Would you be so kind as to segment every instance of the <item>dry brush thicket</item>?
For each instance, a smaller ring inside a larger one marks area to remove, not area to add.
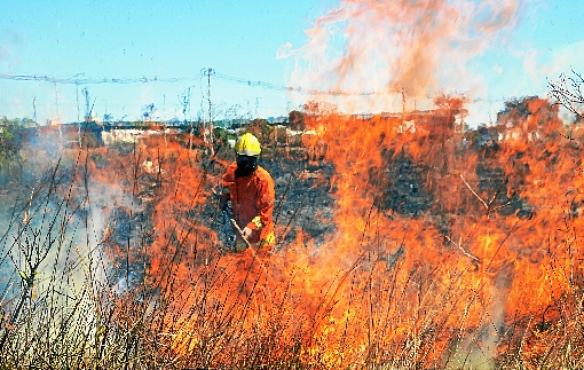
[[[582,368],[583,362],[584,277],[581,241],[584,174],[581,161],[584,136],[573,127],[569,136],[557,118],[557,111],[543,101],[535,99],[513,105],[500,117],[502,127],[461,132],[456,129],[452,105],[409,118],[418,122],[415,131],[400,117],[374,117],[368,120],[332,115],[307,115],[306,124],[318,133],[304,138],[302,147],[273,147],[265,152],[264,163],[276,177],[279,245],[270,253],[252,249],[236,254],[222,250],[221,215],[214,193],[220,174],[231,157],[224,147],[211,159],[200,142],[191,146],[188,137],[146,137],[135,144],[64,150],[61,159],[32,175],[25,186],[6,195],[0,248],[0,363],[3,368],[376,368]]]

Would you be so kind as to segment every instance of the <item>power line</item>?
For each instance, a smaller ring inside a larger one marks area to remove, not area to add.
[[[126,78],[79,78],[75,77],[63,78],[55,77],[44,75],[13,75],[0,73],[0,79],[16,81],[34,81],[47,82],[55,84],[83,85],[102,84],[128,84],[151,83],[173,83],[199,80],[200,76],[194,77],[181,77],[161,78],[156,76],[152,77]],[[215,69],[214,77],[222,80],[236,83],[248,86],[271,90],[296,92],[309,95],[349,96],[367,96],[387,94],[386,92],[354,92],[337,89],[331,90],[308,89],[298,86],[281,85],[261,80],[252,80],[221,73],[217,73]],[[206,73],[207,69],[204,69],[202,73]]]
[[[377,92],[373,91],[367,92],[356,92],[337,89],[326,90],[308,89],[298,86],[280,85],[260,80],[251,80],[216,72],[215,77],[222,80],[243,84],[252,87],[256,87],[273,90],[284,91],[289,91],[301,93],[309,95],[318,95],[341,96],[361,96],[384,95],[388,92]]]
[[[201,77],[207,77],[208,69],[205,68],[201,70],[201,76],[191,77],[187,76],[162,78],[157,76],[152,77],[124,78],[80,78],[76,77],[62,78],[43,75],[13,75],[0,73],[0,80],[25,81],[35,81],[46,82],[54,84],[85,85],[108,84],[135,84],[158,83],[167,83],[190,82],[197,81],[201,84]],[[253,80],[218,72],[213,68],[213,77],[218,79],[243,85],[250,87],[276,91],[295,92],[305,95],[326,96],[340,97],[345,96],[363,97],[387,95],[391,93],[387,91],[364,91],[364,92],[335,89],[322,90],[316,89],[309,89],[299,86],[275,84],[264,80]],[[514,97],[502,97],[498,98],[475,98],[466,100],[468,103],[489,102],[493,103],[507,101]],[[434,97],[427,96],[428,100]]]
[[[47,82],[55,84],[85,85],[100,84],[127,84],[150,83],[154,83],[158,82],[165,83],[173,83],[185,81],[193,81],[198,78],[192,77],[175,77],[171,78],[147,77],[145,76],[137,78],[75,78],[77,77],[63,78],[54,77],[43,75],[13,75],[0,73],[0,79],[18,81],[34,81]]]

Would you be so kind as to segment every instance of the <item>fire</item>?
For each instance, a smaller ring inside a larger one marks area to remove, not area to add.
[[[538,327],[553,324],[569,307],[584,276],[577,236],[583,222],[576,207],[584,198],[579,190],[584,180],[579,159],[580,149],[559,135],[563,129],[557,118],[557,110],[542,100],[529,100],[522,106],[511,107],[508,115],[513,124],[499,127],[502,131],[519,128],[520,135],[505,137],[495,146],[458,130],[457,117],[465,112],[460,101],[443,98],[435,111],[376,116],[367,119],[335,113],[307,115],[307,126],[321,129],[303,139],[305,147],[313,146],[335,170],[328,189],[334,198],[334,231],[318,243],[300,231],[293,242],[282,244],[270,255],[251,249],[239,254],[225,253],[208,217],[214,217],[213,192],[227,161],[209,160],[181,140],[156,137],[138,143],[132,156],[133,171],[122,168],[123,158],[110,157],[110,167],[91,166],[94,175],[112,170],[124,178],[122,191],[146,202],[137,208],[151,208],[151,241],[130,253],[130,263],[145,262],[143,294],[160,296],[169,307],[155,329],[167,334],[171,352],[186,359],[209,355],[213,364],[243,363],[258,347],[267,348],[260,363],[294,361],[320,368],[337,368],[346,364],[385,363],[395,361],[403,365],[460,366],[458,351],[474,352],[473,346],[488,348],[485,361],[494,361],[502,352],[517,348],[523,337],[490,328],[509,328],[519,325],[530,334],[524,356],[536,356],[542,347]],[[128,251],[125,245],[119,245],[110,252],[114,261]],[[403,121],[411,121],[413,130],[403,130]],[[131,307],[122,306],[122,312],[131,312]],[[99,159],[97,149],[90,158]]]
[[[465,98],[442,95],[427,99],[448,86],[443,78],[486,46],[500,28],[512,25],[517,6],[512,0],[503,3],[429,0],[425,1],[344,1],[309,30],[308,63],[292,77],[309,86],[319,83],[332,90],[381,90],[383,94],[372,96],[336,96],[342,112],[326,104],[307,104],[305,123],[311,134],[303,136],[303,145],[314,162],[332,166],[333,178],[320,180],[334,200],[333,221],[335,229],[318,242],[299,229],[293,242],[281,242],[272,253],[250,249],[238,254],[224,253],[212,219],[219,217],[213,194],[229,158],[205,156],[202,143],[187,144],[176,139],[153,138],[137,143],[130,172],[121,159],[109,158],[114,167],[91,169],[96,174],[113,170],[123,179],[121,192],[146,201],[140,207],[150,210],[149,238],[130,260],[144,262],[144,287],[140,294],[162,297],[166,312],[151,330],[166,333],[164,353],[205,366],[254,367],[276,363],[321,368],[380,366],[413,367],[465,367],[461,354],[482,352],[484,362],[504,361],[505,353],[514,353],[525,361],[544,355],[544,343],[560,334],[548,328],[577,313],[576,302],[584,280],[581,243],[584,173],[581,162],[582,138],[567,139],[556,108],[543,99],[532,98],[509,104],[499,118],[500,126],[465,132]],[[328,45],[331,27],[342,23],[347,37],[347,53],[331,59],[320,47]],[[405,98],[433,101],[431,110],[411,109]],[[381,113],[366,117],[349,113],[375,110],[378,106],[398,113]],[[124,254],[124,244],[112,249],[113,258]],[[371,78],[371,71],[381,70],[380,78]],[[395,46],[389,50],[377,47],[382,44]],[[395,94],[403,97],[396,106]]]
[[[218,195],[221,175],[233,159],[232,150],[189,133],[171,134],[152,124],[152,131],[129,144],[116,145],[114,135],[106,147],[90,147],[91,140],[77,141],[83,150],[67,149],[63,162],[73,162],[73,170],[64,172],[66,190],[49,185],[48,193],[68,192],[63,202],[70,209],[54,217],[56,228],[79,216],[72,226],[86,229],[87,254],[70,264],[94,264],[94,254],[103,253],[99,279],[89,276],[77,303],[42,312],[58,330],[47,334],[66,343],[65,325],[90,312],[91,317],[83,331],[78,367],[87,345],[96,358],[134,356],[151,367],[228,368],[410,368],[581,367],[584,344],[582,337],[584,270],[584,246],[580,240],[584,227],[584,131],[563,125],[556,105],[535,96],[507,102],[493,127],[466,128],[470,102],[486,90],[480,78],[469,73],[466,64],[513,26],[519,10],[518,1],[430,0],[342,0],[336,8],[318,19],[307,32],[308,44],[292,52],[298,65],[290,78],[311,95],[295,123],[306,127],[298,145],[264,145],[264,162],[274,168],[277,183],[298,181],[302,207],[290,209],[285,193],[277,194],[278,209],[294,215],[276,225],[278,242],[272,251],[250,248],[238,253],[228,251],[221,238]],[[39,288],[29,283],[30,293],[23,294],[21,302],[41,311],[45,302],[38,300]],[[316,235],[293,218],[307,209],[309,222],[331,226]],[[13,316],[0,341],[5,342],[19,324]],[[266,142],[273,138],[258,119],[254,128]],[[51,281],[68,279],[54,263]],[[34,274],[21,273],[22,282],[36,282]],[[29,224],[34,215],[26,209],[21,224]],[[21,253],[29,239],[14,241]],[[69,252],[79,240],[70,239]],[[57,238],[50,227],[47,239]],[[447,95],[452,91],[464,91],[464,95]],[[104,353],[109,340],[114,350]]]
[[[556,110],[543,100],[529,100],[522,106],[511,106],[508,115],[513,124],[499,127],[497,145],[458,130],[457,118],[465,112],[460,101],[443,98],[435,111],[362,118],[334,113],[307,115],[306,122],[317,134],[304,136],[304,147],[316,146],[315,152],[335,169],[329,185],[319,185],[334,196],[334,230],[318,243],[300,229],[292,243],[282,243],[269,255],[250,249],[238,254],[221,252],[221,244],[210,219],[216,217],[213,192],[227,161],[207,158],[181,139],[154,137],[138,142],[133,151],[125,156],[100,148],[88,154],[91,178],[113,185],[140,205],[119,199],[118,206],[150,211],[149,239],[139,248],[130,248],[130,264],[144,264],[144,284],[139,294],[158,297],[167,307],[161,318],[152,324],[152,330],[167,343],[165,355],[228,366],[245,363],[262,348],[258,363],[299,363],[318,368],[337,368],[349,364],[394,363],[403,366],[461,366],[460,353],[481,352],[489,362],[522,344],[524,359],[537,358],[545,349],[546,328],[574,308],[575,295],[583,280],[582,251],[576,237],[583,226],[579,206],[584,198],[580,190],[584,177],[579,160],[580,150],[562,136]],[[119,320],[124,323],[135,309],[130,291],[120,295]],[[111,260],[121,260],[129,248],[122,243],[109,250]],[[520,135],[506,137],[502,132],[518,128]],[[410,130],[403,130],[403,121],[413,122]],[[513,327],[521,327],[521,332],[506,333]]]

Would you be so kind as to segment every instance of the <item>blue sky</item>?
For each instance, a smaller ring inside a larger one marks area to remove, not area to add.
[[[307,42],[305,32],[317,17],[339,4],[334,0],[262,1],[143,1],[139,2],[103,0],[97,1],[24,1],[0,0],[0,73],[97,78],[179,77],[190,76],[193,80],[176,83],[160,83],[121,85],[86,85],[95,101],[95,111],[100,116],[108,112],[116,118],[138,118],[144,106],[153,102],[158,108],[157,114],[164,118],[181,117],[180,97],[189,87],[191,92],[191,117],[196,117],[202,106],[202,93],[207,84],[199,78],[201,68],[209,66],[224,74],[252,80],[262,80],[281,85],[288,84],[294,61],[290,58],[277,58],[277,51],[287,42],[298,48]],[[491,99],[488,108],[491,116],[503,106],[501,100],[507,97],[546,93],[546,76],[553,77],[571,67],[584,71],[584,30],[580,23],[584,16],[584,0],[527,0],[522,3],[516,27],[500,37],[496,45],[471,62],[470,69],[484,78],[487,89],[485,99]],[[23,82],[0,80],[0,116],[16,117],[33,116],[32,102],[35,97],[39,122],[53,117],[68,122],[77,116],[76,87],[72,85],[54,85],[44,82]],[[290,100],[285,92],[258,88],[214,78],[212,82],[212,99],[218,115],[245,116],[284,115],[299,103]],[[476,119],[486,121],[486,113]]]

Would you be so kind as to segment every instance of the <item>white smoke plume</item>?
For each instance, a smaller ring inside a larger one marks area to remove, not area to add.
[[[294,58],[295,68],[290,77],[290,83],[311,90],[330,92],[350,92],[332,97],[326,94],[312,94],[311,99],[335,103],[341,111],[349,113],[391,111],[401,111],[404,97],[409,101],[408,108],[413,109],[413,105],[431,101],[438,94],[466,94],[470,96],[484,93],[486,89],[482,78],[469,72],[468,63],[499,39],[502,31],[514,27],[520,7],[516,0],[493,1],[447,0],[381,0],[343,0],[339,6],[316,20],[312,27],[306,31],[308,41],[304,46],[295,49],[288,43],[282,46],[277,56]],[[304,95],[297,94],[292,97],[298,102],[303,102]]]

